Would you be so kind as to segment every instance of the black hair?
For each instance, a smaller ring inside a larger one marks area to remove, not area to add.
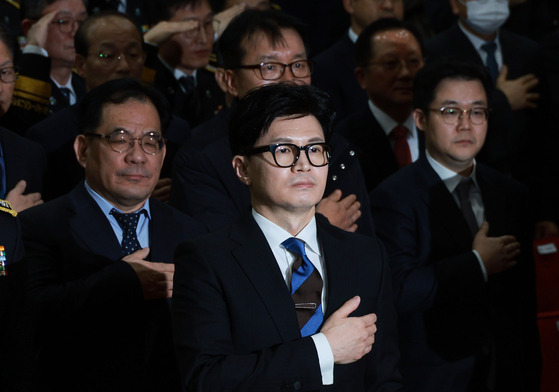
[[[285,42],[281,30],[284,29],[292,29],[296,31],[303,41],[307,53],[309,53],[308,42],[304,24],[294,17],[278,11],[271,9],[269,10],[246,10],[232,20],[222,34],[217,43],[218,64],[226,68],[236,67],[240,65],[246,53],[243,47],[244,40],[250,41],[257,33],[264,33],[274,45]]]
[[[21,20],[27,19],[36,20],[41,19],[44,8],[60,0],[20,0],[20,16]],[[83,4],[87,7],[87,0],[82,0]]]
[[[158,0],[157,5],[154,9],[154,14],[151,19],[152,23],[155,24],[162,21],[166,21],[170,20],[177,11],[182,8],[189,6],[195,8],[207,1],[211,9],[213,3],[209,0]]]
[[[324,92],[310,85],[303,85],[290,82],[283,82],[263,86],[252,90],[242,98],[232,110],[229,123],[229,136],[231,148],[234,155],[246,155],[254,146],[257,139],[266,134],[273,121],[278,118],[285,118],[296,119],[311,115],[317,119],[323,130],[326,142],[330,140],[335,113],[330,97]]]
[[[76,53],[82,55],[83,57],[87,57],[90,45],[89,38],[89,34],[91,27],[101,19],[112,17],[116,17],[128,20],[136,29],[143,47],[144,44],[143,34],[132,18],[126,14],[112,10],[105,10],[88,17],[79,27],[74,37],[74,44]]]
[[[2,23],[0,23],[0,42],[4,43],[6,45],[12,56],[14,63],[15,64],[17,52],[16,49],[16,43],[15,38],[11,32],[8,26]]]
[[[455,80],[470,81],[479,80],[483,86],[486,96],[488,98],[491,84],[488,73],[484,68],[475,63],[463,60],[454,56],[449,57],[442,57],[427,63],[424,67],[417,72],[414,79],[413,90],[413,108],[422,110],[427,118],[429,117],[429,108],[435,97],[435,92],[440,83],[445,79]]]
[[[162,133],[165,134],[170,121],[170,110],[169,105],[166,99],[158,90],[151,86],[143,85],[140,81],[130,78],[119,78],[104,83],[90,90],[80,102],[78,112],[78,128],[81,133],[94,132],[100,125],[102,121],[105,105],[110,104],[122,104],[132,99],[142,102],[151,102],[155,107],[159,115]]]
[[[382,18],[368,25],[361,33],[355,44],[355,54],[356,66],[365,67],[374,55],[373,36],[380,32],[392,30],[399,30],[403,29],[409,31],[415,38],[420,45],[421,53],[424,54],[424,48],[422,36],[419,30],[412,24],[407,23],[394,18]]]

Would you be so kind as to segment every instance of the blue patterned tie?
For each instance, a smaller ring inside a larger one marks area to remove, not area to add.
[[[71,93],[70,89],[65,87],[60,87],[59,89],[61,93],[65,99],[66,103],[69,105],[71,101],[70,102],[70,97]]]
[[[323,317],[321,299],[323,282],[320,274],[308,258],[305,251],[305,244],[299,239],[293,237],[284,241],[282,244],[285,248],[297,256],[297,258],[292,267],[291,290],[291,295],[294,302],[302,338],[308,336],[317,332],[323,321]]]
[[[486,66],[488,68],[493,84],[495,83],[499,72],[495,54],[497,47],[496,43],[493,41],[483,44],[481,48],[487,53]]]
[[[141,249],[137,236],[136,230],[140,215],[144,213],[145,209],[135,213],[121,213],[113,208],[109,213],[114,216],[123,231],[123,237],[121,245],[122,250],[122,254],[125,256],[136,251],[137,250]]]

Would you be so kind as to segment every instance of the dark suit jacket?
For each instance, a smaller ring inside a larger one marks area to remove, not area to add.
[[[7,129],[0,127],[0,144],[2,147],[6,173],[6,192],[10,191],[21,179],[27,182],[25,193],[39,192],[43,192],[43,178],[45,174],[47,164],[46,159],[45,152],[41,146],[34,142],[30,141]]]
[[[66,195],[20,214],[27,262],[29,266],[29,297],[33,313],[36,317],[38,366],[43,378],[39,382],[43,390],[122,391],[177,391],[177,377],[175,360],[171,347],[170,305],[164,300],[144,300],[137,275],[129,264],[121,261],[121,248],[108,221],[96,203],[90,196],[82,183]],[[150,260],[171,263],[174,250],[178,243],[203,232],[196,222],[177,211],[155,200],[150,200],[151,217],[150,230]]]
[[[504,94],[499,90],[494,90],[489,97],[489,104],[492,109],[489,122],[489,129],[484,147],[478,156],[478,160],[514,177],[525,184],[529,184],[533,159],[537,154],[534,149],[534,142],[538,140],[538,127],[533,125],[540,115],[537,111],[525,109],[516,111],[512,111]],[[503,57],[503,62],[508,68],[508,79],[515,79],[521,76],[535,71],[534,60],[540,49],[539,45],[525,37],[505,30],[499,29],[499,36]],[[428,61],[444,56],[452,55],[471,61],[483,67],[484,63],[472,44],[460,29],[456,22],[450,29],[426,41],[425,46],[425,54]]]
[[[359,154],[359,160],[364,176],[368,192],[370,192],[384,179],[398,170],[398,165],[392,148],[389,139],[369,108],[367,106],[363,111],[354,114],[341,121],[336,127],[335,131],[344,136],[347,140],[358,148]],[[420,155],[424,154],[425,146],[424,133],[418,130],[418,147]]]
[[[419,161],[403,168],[380,184],[370,195],[376,229],[388,252],[394,283],[395,300],[399,315],[400,348],[402,358],[400,368],[408,391],[439,391],[444,392],[477,391],[486,380],[488,365],[481,362],[494,343],[496,365],[497,391],[536,391],[538,383],[537,365],[539,361],[535,309],[534,269],[531,253],[529,213],[525,187],[480,163],[477,167],[477,178],[482,194],[486,219],[490,225],[489,236],[515,235],[523,247],[518,265],[503,273],[490,276],[488,282],[484,281],[480,265],[472,250],[473,239],[465,220],[452,196],[426,159],[422,157]]]
[[[375,239],[345,232],[332,226],[322,217],[317,215],[317,234],[322,247],[325,261],[328,291],[325,319],[354,295],[360,295],[363,301],[352,316],[360,316],[374,311],[378,316],[377,331],[372,353],[352,364],[334,367],[334,387],[323,387],[316,350],[311,337],[301,338],[293,302],[275,259],[262,232],[250,214],[246,214],[231,225],[199,240],[186,242],[177,249],[173,304],[173,329],[181,378],[188,391],[281,391],[290,390],[313,391],[396,391],[400,386],[397,358],[395,319],[388,271],[381,247]]]
[[[77,183],[84,178],[84,171],[77,161],[73,147],[74,140],[79,133],[78,124],[78,103],[53,114],[47,118],[29,128],[25,136],[30,139],[35,141],[42,145],[47,154],[48,165],[46,173],[44,200],[48,201],[70,192]],[[167,146],[167,152],[161,172],[161,178],[170,177],[173,158],[177,151],[190,137],[190,127],[186,121],[176,116],[172,116],[171,121],[165,135],[168,141]]]
[[[50,77],[50,58],[37,54],[27,53],[20,56],[18,62],[19,76],[15,86],[11,107],[7,114],[1,119],[1,124],[23,136],[28,128],[46,118],[51,114],[69,106],[65,98]],[[72,76],[72,85],[78,101],[86,94],[85,81],[75,73]]]
[[[149,0],[126,0],[126,14],[130,16],[138,27],[144,32],[146,32],[152,22],[156,4]],[[94,14],[102,11],[111,10],[117,11],[119,7],[114,5],[112,0],[88,0],[87,5],[89,15]]]
[[[354,71],[356,67],[355,58],[355,46],[346,32],[340,40],[328,49],[314,58],[315,66],[312,78],[312,84],[327,92],[331,97],[335,106],[338,121],[367,107],[368,98],[366,93],[359,85],[355,76]]]
[[[193,138],[178,151],[173,164],[173,181],[170,204],[181,210],[213,229],[226,225],[245,213],[250,208],[250,195],[248,187],[240,182],[235,174],[231,163],[233,158],[228,139],[228,111],[223,109],[216,117],[193,131]],[[373,234],[372,219],[368,207],[368,196],[363,177],[357,158],[356,148],[339,136],[334,134],[332,140],[333,149],[325,195],[327,196],[336,189],[341,189],[344,197],[355,193],[362,206],[362,217],[357,221],[359,233],[366,234]]]
[[[225,105],[225,99],[224,94],[215,81],[214,72],[204,69],[198,69],[196,73],[196,86],[193,94],[186,96],[172,72],[161,61],[157,55],[157,48],[153,45],[146,45],[147,58],[146,58],[144,74],[153,75],[144,81],[151,83],[161,91],[170,103],[174,114],[186,120],[192,128],[210,119],[216,114],[219,109]]]

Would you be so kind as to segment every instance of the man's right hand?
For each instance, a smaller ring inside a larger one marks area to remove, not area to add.
[[[360,303],[360,296],[355,296],[345,303],[326,320],[320,332],[324,333],[331,347],[334,357],[334,364],[346,364],[354,362],[360,359],[372,350],[376,328],[377,316],[373,313],[358,317],[349,317],[350,314],[357,309]]]
[[[198,28],[199,24],[198,20],[187,20],[185,21],[162,21],[158,23],[149,30],[144,36],[144,42],[152,44],[158,46],[170,39],[173,35]]]
[[[146,300],[152,299],[171,298],[172,294],[173,286],[174,264],[157,262],[150,262],[144,260],[150,252],[150,248],[143,248],[125,256],[122,260],[130,265],[134,270],[139,278],[142,289],[143,295]]]
[[[349,195],[342,199],[342,192],[338,188],[329,195],[321,200],[317,206],[317,211],[326,217],[331,224],[349,232],[355,232],[358,226],[357,226],[356,222],[361,215],[360,209],[361,205],[354,194]]]
[[[54,10],[41,17],[37,22],[32,25],[27,33],[27,44],[37,46],[44,49],[48,36],[48,29],[49,25],[54,19],[58,11]]]
[[[26,209],[43,203],[40,193],[36,192],[35,193],[23,194],[26,188],[26,180],[20,180],[6,195],[6,199],[12,207],[16,212],[20,212]]]
[[[489,222],[483,222],[479,230],[474,238],[472,248],[478,252],[486,269],[488,275],[496,274],[504,271],[516,265],[515,259],[520,253],[520,244],[514,236],[510,235],[506,235],[498,237],[488,237]]]
[[[527,74],[515,79],[509,80],[507,79],[508,71],[507,66],[503,65],[496,81],[496,87],[504,93],[513,111],[528,108],[537,108],[537,102],[540,97],[538,93],[531,91],[538,85],[539,81],[538,78],[533,74]]]

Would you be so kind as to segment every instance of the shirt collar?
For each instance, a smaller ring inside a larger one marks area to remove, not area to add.
[[[65,85],[62,85],[58,83],[55,79],[51,78],[51,79],[56,86],[60,89],[61,88],[66,88],[70,91],[73,96],[76,96],[72,83],[72,75],[71,73],[70,77]]]
[[[287,239],[293,237],[291,234],[278,225],[271,221],[252,209],[252,215],[265,236],[271,248],[275,248],[282,247],[281,243]],[[311,251],[321,257],[320,247],[318,245],[316,221],[315,215],[312,218],[296,237],[306,243],[306,249]]]
[[[358,35],[354,32],[352,28],[350,26],[348,33],[350,40],[355,44],[358,38]]]
[[[91,196],[94,200],[99,206],[105,215],[108,216],[113,208],[122,213],[124,212],[111,204],[105,199],[90,187],[86,180],[84,183],[86,189]],[[138,211],[142,210],[142,209],[146,211],[147,217],[151,220],[150,208],[149,203],[149,198],[142,207]]]
[[[478,53],[482,51],[482,45],[483,45],[489,42],[493,42],[497,45],[496,50],[500,52],[499,36],[499,32],[497,29],[497,34],[494,40],[492,41],[486,41],[478,37],[470,32],[464,27],[463,22],[459,19],[458,24],[458,25],[461,30],[466,36],[472,44]]]
[[[197,70],[196,70],[190,75],[189,75],[177,68],[174,68],[164,61],[162,57],[158,55],[158,57],[162,64],[172,73],[176,80],[178,80],[182,77],[184,76],[188,77],[189,76],[193,76],[196,84],[196,76]]]
[[[379,108],[369,99],[369,107],[372,113],[375,118],[379,123],[381,127],[386,134],[388,136],[393,129],[399,124],[393,119]],[[415,126],[412,113],[408,117],[403,124],[409,131],[413,135],[417,133]]]
[[[438,176],[439,176],[451,194],[452,194],[460,182],[463,178],[467,178],[447,168],[434,159],[429,153],[430,152],[426,151],[426,157],[429,163]],[[475,186],[479,188],[477,180],[476,172],[477,164],[474,158],[474,166],[472,172],[469,177],[472,179]]]

